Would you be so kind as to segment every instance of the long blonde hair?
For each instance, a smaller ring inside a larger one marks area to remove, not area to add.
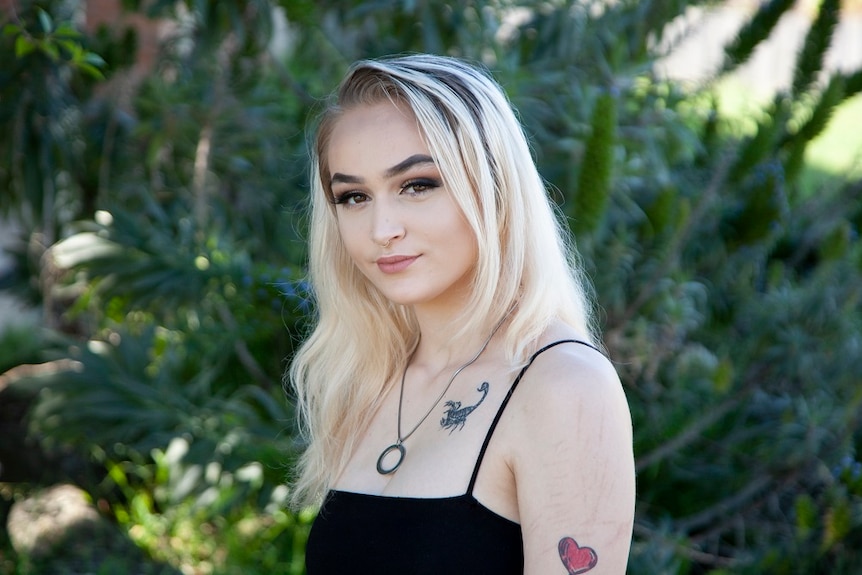
[[[585,340],[596,344],[582,273],[568,235],[549,200],[521,126],[502,88],[483,70],[453,58],[426,54],[356,62],[349,70],[334,97],[320,117],[312,152],[309,282],[316,301],[316,326],[294,357],[288,375],[296,393],[301,433],[308,445],[300,459],[293,494],[294,505],[317,503],[346,463],[361,432],[418,338],[418,326],[410,308],[389,302],[353,265],[339,236],[329,180],[327,150],[333,127],[345,110],[390,99],[411,109],[445,182],[478,240],[478,257],[468,309],[472,311],[455,330],[454,339],[477,333],[485,334],[512,309],[502,335],[504,349],[513,366],[520,364],[535,350],[537,339],[555,318],[572,326]]]

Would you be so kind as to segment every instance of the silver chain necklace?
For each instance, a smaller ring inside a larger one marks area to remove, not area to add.
[[[485,350],[493,337],[510,313],[508,313],[495,327],[480,349],[472,358],[455,370],[445,387],[422,418],[418,422],[407,434],[402,435],[402,410],[406,373],[408,367],[419,345],[418,341],[407,361],[401,378],[399,400],[397,415],[397,441],[384,449],[378,459],[376,466],[378,473],[385,475],[395,472],[401,465],[406,455],[406,450],[404,443],[421,425],[433,411],[445,395],[458,375],[466,368],[475,362]],[[398,458],[392,466],[384,467],[384,459],[394,451],[398,451]]]

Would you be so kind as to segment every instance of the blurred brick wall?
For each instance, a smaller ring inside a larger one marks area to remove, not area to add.
[[[162,26],[162,22],[158,20],[152,20],[139,13],[125,14],[122,9],[121,0],[86,0],[86,12],[85,29],[91,33],[96,31],[100,25],[105,25],[119,33],[127,27],[133,27],[138,35],[138,42],[136,60],[136,66],[145,71],[151,70],[157,57]]]
[[[17,0],[0,0],[0,14],[2,14],[4,18],[10,14],[13,8],[13,7],[17,7]]]
[[[84,28],[89,33],[94,33],[101,26],[106,26],[118,37],[128,28],[134,28],[137,38],[137,46],[135,64],[129,72],[129,76],[126,80],[136,86],[153,68],[158,54],[160,41],[164,30],[164,21],[150,19],[140,13],[124,13],[121,0],[85,0],[85,17]]]

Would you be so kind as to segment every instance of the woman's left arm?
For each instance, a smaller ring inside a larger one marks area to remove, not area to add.
[[[625,574],[630,546],[634,513],[635,479],[630,411],[620,382],[611,364],[595,351],[581,348],[543,354],[528,371],[518,390],[517,431],[513,463],[521,525],[524,539],[525,575]]]

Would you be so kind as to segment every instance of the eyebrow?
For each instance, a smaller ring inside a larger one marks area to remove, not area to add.
[[[386,178],[390,178],[403,173],[415,166],[425,164],[434,164],[433,158],[424,154],[414,154],[383,172]],[[330,180],[330,185],[338,183],[357,184],[363,183],[364,179],[360,177],[341,173],[333,173]]]

